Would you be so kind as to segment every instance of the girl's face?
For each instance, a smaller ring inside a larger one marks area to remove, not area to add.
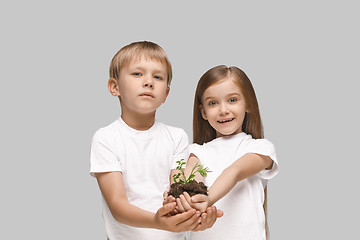
[[[216,130],[216,137],[218,137],[236,134],[242,132],[242,126],[245,115],[246,109],[246,103],[243,95],[239,87],[232,78],[227,78],[212,85],[206,89],[202,97],[202,105],[200,105],[200,110],[204,119],[208,121],[211,126]]]

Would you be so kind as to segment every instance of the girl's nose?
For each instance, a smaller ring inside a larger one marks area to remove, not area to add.
[[[220,115],[225,115],[229,113],[229,110],[226,104],[222,103],[221,105],[220,103],[220,107],[219,111]]]

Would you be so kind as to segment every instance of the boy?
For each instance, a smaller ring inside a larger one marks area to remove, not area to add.
[[[94,135],[92,143],[90,160],[91,164],[90,174],[96,178],[103,196],[103,217],[108,238],[112,239],[184,239],[184,231],[193,230],[198,231],[212,226],[216,219],[216,211],[208,212],[208,218],[200,224],[200,213],[193,209],[181,214],[174,215],[170,214],[175,208],[176,203],[169,203],[160,208],[163,202],[162,195],[169,185],[169,172],[176,168],[176,161],[188,158],[188,139],[186,133],[181,129],[165,125],[155,120],[155,112],[166,99],[169,93],[172,76],[171,64],[162,48],[154,43],[144,41],[132,43],[124,47],[113,57],[110,67],[110,78],[108,82],[108,88],[111,94],[119,98],[121,107],[121,117],[106,127],[99,129]]]

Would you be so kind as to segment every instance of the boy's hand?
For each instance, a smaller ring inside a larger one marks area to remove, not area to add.
[[[199,225],[200,219],[199,220],[200,213],[194,209],[189,210],[189,211],[172,216],[170,214],[175,208],[176,207],[176,203],[168,203],[158,210],[156,214],[155,215],[156,228],[173,232],[181,232],[186,231],[193,230]]]
[[[163,206],[170,203],[176,202],[176,199],[172,196],[170,195],[169,197],[168,192],[164,192],[163,196],[164,198],[163,202]],[[179,213],[176,208],[174,210],[169,213],[169,214],[173,216],[174,215],[178,214]]]

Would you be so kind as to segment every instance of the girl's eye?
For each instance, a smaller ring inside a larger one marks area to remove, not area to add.
[[[232,98],[228,100],[230,101],[229,102],[233,103],[238,101],[237,100],[236,98]]]
[[[161,80],[164,79],[160,76],[154,76],[155,79]]]
[[[211,105],[215,105],[217,103],[215,101],[211,101],[208,103],[211,107]]]

